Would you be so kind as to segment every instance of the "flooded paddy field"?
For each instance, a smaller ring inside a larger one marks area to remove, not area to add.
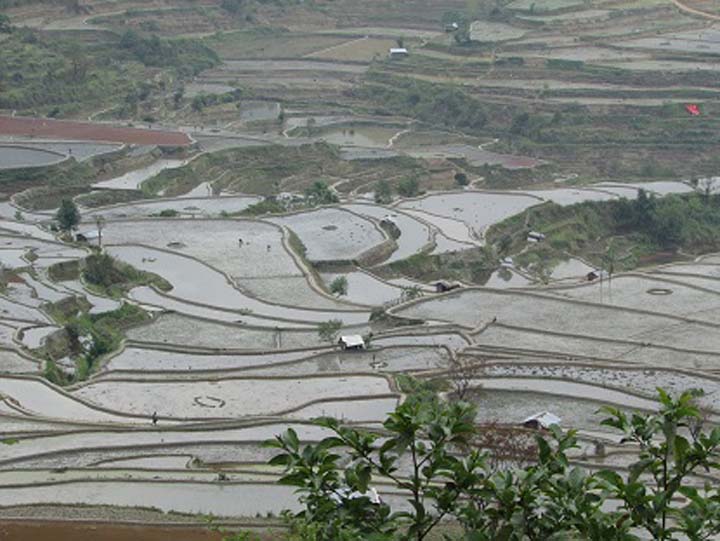
[[[37,167],[46,167],[64,161],[67,157],[63,154],[41,149],[4,145],[0,144],[0,169],[28,168]]]
[[[105,365],[104,371],[138,372],[139,377],[144,372],[175,372],[236,371],[276,364],[282,365],[318,355],[322,353],[322,349],[314,350],[310,349],[295,351],[282,351],[271,353],[264,353],[268,348],[263,348],[261,343],[256,349],[259,353],[246,352],[242,354],[224,355],[216,353],[190,353],[178,351],[156,350],[148,349],[136,346],[128,347]]]
[[[691,388],[704,389],[708,395],[700,399],[700,404],[717,412],[720,405],[720,398],[718,394],[720,380],[696,376],[675,372],[642,368],[609,368],[563,365],[524,365],[495,365],[488,368],[486,375],[496,377],[510,376],[517,377],[538,377],[562,380],[570,380],[590,383],[613,388],[625,388],[631,392],[648,397],[654,397],[658,386],[672,392],[676,392]]]
[[[513,195],[490,193],[471,192],[467,193],[452,193],[432,196],[400,204],[400,209],[413,209],[429,214],[443,216],[465,223],[469,229],[477,235],[481,235],[488,227],[541,202],[534,197],[527,195]]]
[[[554,290],[559,294],[575,299],[593,302],[602,302],[607,305],[645,310],[657,313],[665,313],[705,321],[720,323],[719,319],[714,316],[715,310],[720,304],[720,293],[693,285],[685,285],[681,282],[665,280],[659,277],[647,276],[625,276],[615,277],[605,285],[602,300],[600,294],[600,284]]]
[[[340,310],[347,309],[360,309],[368,304],[362,304],[348,296],[334,297],[320,290],[322,280],[313,280],[313,286],[309,282],[306,276],[283,276],[279,277],[261,278],[255,277],[242,280],[241,285],[242,290],[253,296],[271,303],[296,305],[314,309]]]
[[[161,250],[167,250],[192,257],[235,278],[282,276],[301,276],[302,272],[293,258],[283,247],[283,231],[270,223],[233,220],[215,220],[211,221],[189,220],[169,220],[110,222],[103,231],[104,241],[107,245],[145,245]],[[152,235],[147,234],[152,227]],[[239,240],[243,240],[242,247]]]
[[[61,154],[67,158],[71,157],[80,162],[88,160],[96,156],[111,153],[122,149],[124,145],[114,144],[93,143],[81,141],[39,141],[36,139],[0,136],[0,146],[9,149],[24,149]]]
[[[564,332],[568,334],[586,334],[585,317],[594,317],[593,336],[611,338],[624,338],[655,331],[672,326],[685,326],[683,319],[669,314],[646,312],[639,318],[638,313],[620,307],[605,305],[598,302],[584,302],[543,294],[497,290],[474,289],[422,300],[392,309],[393,313],[420,319],[453,323],[472,328],[497,318],[500,323],[516,326]],[[705,344],[714,344],[718,342],[709,335]]]
[[[391,284],[386,283],[364,272],[350,272],[334,274],[330,273],[321,275],[325,283],[328,287],[336,280],[340,278],[345,278],[348,284],[347,294],[342,297],[359,304],[362,303],[368,305],[380,305],[400,299],[403,293],[402,289]]]
[[[275,415],[298,409],[313,401],[324,402],[349,396],[357,397],[389,394],[391,390],[385,377],[349,376],[344,378],[330,377],[287,380],[279,379],[248,380],[240,379],[211,381],[175,382],[166,381],[147,383],[141,381],[123,382],[117,380],[110,382],[92,382],[74,393],[75,397],[100,407],[109,407],[121,400],[123,414],[151,416],[156,410],[159,417],[173,419],[192,419],[209,418],[219,419]]]
[[[162,159],[154,162],[146,167],[129,172],[115,178],[97,183],[93,187],[97,189],[131,190],[136,189],[141,189],[143,182],[163,171],[182,167],[187,164],[187,161],[181,160]]]
[[[525,419],[541,411],[556,410],[561,410],[563,415],[562,425],[570,427],[579,427],[594,426],[598,431],[608,430],[600,426],[600,421],[604,418],[603,414],[596,412],[603,404],[594,402],[530,392],[524,392],[482,389],[478,391],[476,401],[480,405],[478,421],[483,422],[496,422],[500,421],[508,416]]]
[[[352,260],[384,242],[385,237],[379,228],[370,221],[355,214],[337,209],[324,209],[316,211],[291,215],[283,218],[272,218],[268,221],[290,228],[307,248],[307,257],[312,261],[345,260]]]
[[[403,260],[421,251],[430,242],[431,234],[431,230],[428,225],[416,219],[401,212],[391,211],[383,207],[365,204],[355,204],[351,205],[343,205],[344,208],[357,214],[369,217],[376,220],[381,220],[390,217],[397,226],[400,231],[400,236],[395,240],[398,247],[387,260],[386,263]]]
[[[194,259],[168,252],[135,246],[115,246],[108,249],[109,253],[120,260],[143,271],[157,274],[173,285],[173,289],[167,296],[183,301],[203,306],[210,306],[236,312],[239,316],[247,313],[269,319],[306,322],[323,322],[335,316],[340,317],[348,324],[357,324],[366,322],[369,314],[361,311],[327,312],[270,304],[246,295],[232,285],[222,273]]]
[[[87,217],[102,216],[106,219],[120,219],[147,218],[159,215],[164,212],[174,216],[195,218],[196,217],[218,217],[226,213],[239,213],[251,205],[259,202],[262,198],[251,196],[194,197],[189,197],[174,199],[164,199],[160,201],[148,201],[131,204],[122,204],[109,207],[99,208],[83,214]]]

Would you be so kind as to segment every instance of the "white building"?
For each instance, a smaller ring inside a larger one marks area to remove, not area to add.
[[[538,430],[542,429],[547,430],[550,426],[555,425],[559,426],[561,422],[561,418],[549,412],[546,411],[538,413],[527,418],[521,423],[524,427]]]
[[[338,342],[343,350],[358,350],[365,349],[366,345],[362,336],[358,335],[348,335],[346,336],[341,336]]]
[[[392,58],[404,58],[408,56],[409,56],[409,52],[407,48],[401,47],[403,48],[391,48],[389,52],[389,57]]]

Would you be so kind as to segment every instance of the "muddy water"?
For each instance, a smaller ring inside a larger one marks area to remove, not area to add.
[[[125,526],[120,525],[96,523],[82,524],[66,522],[4,522],[0,527],[0,541],[68,541],[91,540],[116,541],[166,541],[171,538],[177,541],[218,541],[222,539],[222,534],[201,528],[185,527]]]
[[[326,142],[340,146],[375,147],[384,148],[388,146],[391,138],[398,133],[399,129],[364,126],[340,128],[326,132],[321,136]]]

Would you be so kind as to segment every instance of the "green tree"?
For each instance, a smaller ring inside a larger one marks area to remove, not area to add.
[[[246,3],[246,0],[221,0],[221,8],[232,14],[236,15],[241,12]]]
[[[411,396],[390,415],[383,425],[390,435],[382,443],[378,435],[342,426],[337,420],[325,418],[316,423],[334,433],[319,444],[301,448],[296,434],[291,430],[267,444],[284,451],[272,460],[271,464],[285,466],[286,473],[279,482],[297,487],[305,509],[296,518],[306,523],[319,525],[316,540],[355,539],[390,540],[403,528],[407,532],[405,538],[423,541],[454,505],[462,493],[459,486],[446,491],[441,482],[451,475],[452,467],[464,462],[450,454],[451,443],[468,443],[473,426],[474,410],[469,404],[443,402],[425,393],[418,393]],[[411,511],[394,514],[386,503],[372,503],[371,481],[374,475],[379,475],[410,494]],[[400,474],[398,462],[401,456],[409,458],[411,472],[407,479]],[[332,451],[338,448],[348,448],[348,464],[342,469],[345,458]],[[480,455],[473,453],[470,459],[473,472]]]
[[[602,409],[612,416],[601,423],[624,432],[624,441],[636,444],[640,448],[639,460],[632,465],[627,479],[623,479],[616,472],[604,471],[597,475],[606,483],[611,495],[623,502],[623,518],[644,529],[657,541],[677,539],[676,533],[692,540],[712,539],[720,533],[720,487],[706,487],[706,495],[687,482],[687,478],[699,470],[707,471],[720,469],[720,426],[707,433],[702,430],[702,414],[693,400],[703,394],[698,391],[685,391],[676,401],[662,389],[658,389],[661,407],[657,414],[645,416],[637,414],[630,416],[616,408],[608,407]],[[687,503],[679,506],[672,501],[679,496],[687,497]]]
[[[320,205],[333,204],[338,202],[338,198],[335,192],[324,182],[320,181],[316,181],[304,192],[309,204],[314,205]]]
[[[8,16],[4,14],[0,13],[0,33],[8,33],[12,32],[12,25],[10,20]]]
[[[348,292],[348,279],[344,276],[340,276],[335,278],[330,285],[330,292],[335,295],[340,296],[346,296]]]
[[[459,172],[454,175],[454,179],[457,185],[461,187],[465,187],[469,184],[469,180],[466,174],[462,172]]]
[[[331,343],[335,343],[334,342],[340,330],[342,329],[343,323],[341,320],[334,319],[324,322],[320,323],[318,327],[318,335],[322,341]]]
[[[197,95],[192,99],[191,103],[191,107],[194,112],[202,112],[205,106],[205,99],[203,95]]]
[[[59,228],[63,231],[68,232],[72,230],[80,223],[81,217],[76,204],[70,199],[63,199],[57,212],[55,218],[58,223]]]
[[[89,283],[100,286],[104,288],[108,288],[114,285],[125,281],[125,277],[120,269],[116,267],[114,258],[107,254],[93,254],[85,259],[85,267],[83,271],[83,276]]]
[[[392,202],[392,189],[390,183],[386,180],[382,179],[377,182],[375,186],[374,197],[376,203],[386,205]]]
[[[406,178],[401,181],[398,185],[397,190],[399,194],[405,197],[416,197],[419,193],[419,181],[415,178]]]

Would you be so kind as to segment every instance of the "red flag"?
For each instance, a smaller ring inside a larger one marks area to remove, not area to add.
[[[692,115],[693,116],[699,116],[700,114],[699,106],[695,104],[686,104],[685,107],[688,113]]]

